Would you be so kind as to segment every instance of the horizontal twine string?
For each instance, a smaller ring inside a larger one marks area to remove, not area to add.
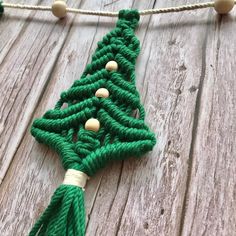
[[[204,3],[200,3],[185,5],[174,7],[161,8],[157,9],[152,9],[140,10],[139,13],[141,15],[145,15],[158,14],[176,12],[186,11],[200,9],[212,7],[214,7],[214,2],[208,2]],[[119,12],[103,11],[85,10],[73,8],[66,8],[67,12],[74,13],[89,15],[104,16],[114,17],[118,16]],[[2,2],[2,6],[6,8],[12,8],[21,9],[34,10],[47,11],[51,11],[52,7],[50,6],[29,5],[25,4],[24,4],[3,3]],[[234,2],[236,5],[236,0]]]

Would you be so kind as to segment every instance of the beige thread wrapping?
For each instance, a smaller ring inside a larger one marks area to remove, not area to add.
[[[80,171],[72,169],[68,169],[65,174],[65,175],[64,179],[63,184],[68,185],[72,185],[80,187],[84,190],[84,188],[88,179],[89,179],[89,176],[86,174]]]

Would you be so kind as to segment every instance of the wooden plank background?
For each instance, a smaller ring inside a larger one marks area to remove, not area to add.
[[[179,235],[236,236],[236,108],[236,78],[234,70],[236,66],[236,33],[235,10],[228,16],[219,17],[212,8],[195,11],[142,17],[137,32],[142,48],[136,67],[137,86],[147,113],[146,121],[159,138],[154,150],[141,159],[130,158],[126,161],[112,162],[89,181],[86,190],[87,236],[133,235],[138,236],[151,235],[172,236]],[[32,119],[40,116],[48,109],[53,107],[61,92],[71,86],[74,80],[79,78],[96,47],[97,42],[114,27],[116,19],[105,17],[74,15],[70,13],[66,19],[59,21],[49,13],[6,9],[6,13],[0,20],[0,179],[0,236],[25,236],[36,219],[47,205],[53,192],[62,181],[64,173],[57,155],[45,146],[37,143],[29,132]],[[144,1],[134,0],[88,0],[74,1],[70,0],[67,5],[87,9],[114,11],[125,8],[141,9],[174,6],[196,2],[196,0],[175,1],[148,0]],[[52,3],[48,0],[11,0],[7,2],[16,2],[47,5]]]

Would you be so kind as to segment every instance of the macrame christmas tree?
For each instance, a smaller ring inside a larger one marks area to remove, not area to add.
[[[79,173],[76,178],[91,176],[95,174],[97,170],[105,166],[110,160],[123,159],[133,156],[137,157],[152,149],[156,142],[154,134],[149,129],[144,122],[145,114],[144,109],[140,102],[140,97],[135,85],[135,62],[140,50],[139,42],[134,34],[134,30],[138,24],[139,18],[139,13],[135,10],[120,10],[119,17],[116,26],[112,31],[108,33],[98,45],[91,62],[86,68],[80,79],[75,81],[71,88],[61,94],[61,96],[54,109],[46,112],[43,117],[34,121],[31,131],[33,136],[40,142],[48,145],[52,148],[59,154],[63,167],[71,172],[66,174],[71,175]],[[84,188],[83,190],[84,182],[81,185],[73,184],[76,180],[71,178],[64,181],[55,192],[49,205],[31,231],[29,235],[83,236],[85,231]],[[133,116],[135,111],[138,115],[136,118]],[[63,109],[66,103],[67,107]]]

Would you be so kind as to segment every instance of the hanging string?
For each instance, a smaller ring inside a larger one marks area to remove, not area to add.
[[[161,8],[157,9],[152,9],[140,10],[139,13],[141,15],[145,15],[158,14],[176,12],[187,11],[212,7],[214,7],[215,3],[213,2],[208,2],[204,3],[200,3],[185,5],[174,7]],[[89,15],[104,16],[113,17],[117,17],[119,12],[103,11],[85,10],[73,8],[66,8],[66,11],[71,13],[75,13]],[[20,4],[6,3],[2,3],[2,6],[6,8],[25,9],[30,10],[51,11],[53,7],[49,6],[42,6],[34,5]],[[236,0],[234,2],[234,4],[236,4]]]

